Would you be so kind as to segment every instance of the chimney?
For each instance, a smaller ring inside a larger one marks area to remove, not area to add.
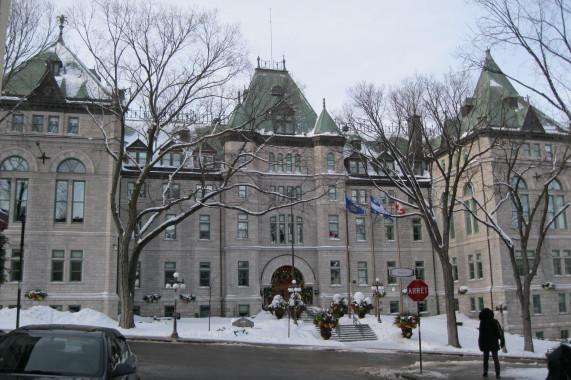
[[[190,131],[187,129],[183,129],[178,131],[178,137],[181,142],[185,142],[186,143],[190,142]]]
[[[423,133],[423,128],[421,118],[419,115],[414,115],[409,117],[407,121],[408,125],[408,135],[412,153],[413,151],[415,157],[419,155],[422,151]]]

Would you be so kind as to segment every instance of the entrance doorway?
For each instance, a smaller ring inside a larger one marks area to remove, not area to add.
[[[304,281],[302,276],[298,269],[296,268],[292,276],[292,266],[282,266],[273,273],[271,282],[272,286],[272,293],[271,297],[273,298],[274,295],[281,295],[287,302],[289,299],[289,292],[288,290],[291,285],[293,279],[297,280],[296,281],[296,285],[304,290]]]

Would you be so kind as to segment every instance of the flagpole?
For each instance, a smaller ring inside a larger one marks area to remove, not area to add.
[[[370,214],[371,222],[371,232],[372,252],[372,266],[373,272],[372,281],[376,281],[376,275],[375,254],[375,249],[374,240],[375,242],[374,235],[374,226],[373,213],[372,210]],[[380,312],[379,314],[378,306],[377,308],[376,315],[378,319]]]
[[[395,220],[397,244],[398,264],[399,267],[401,267],[401,259],[400,244],[400,240],[398,224],[399,217],[397,215],[395,219]],[[399,312],[402,316],[403,312],[403,306],[402,279],[403,278],[399,277]]]
[[[347,311],[348,317],[351,317],[351,296],[350,289],[351,285],[350,276],[350,268],[349,247],[348,243],[349,237],[348,216],[348,212],[346,208],[345,207],[346,241],[346,254],[347,280],[348,306]]]

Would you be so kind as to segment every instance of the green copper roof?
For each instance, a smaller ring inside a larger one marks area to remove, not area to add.
[[[323,101],[323,109],[318,119],[313,132],[315,135],[322,134],[330,134],[341,135],[341,132],[336,124],[330,115],[327,111],[325,105],[325,98]]]
[[[294,134],[298,135],[310,132],[315,126],[317,115],[287,71],[257,68],[251,81],[249,88],[245,91],[243,101],[235,109],[228,123],[228,128],[234,128],[243,124],[262,133],[274,133],[273,118],[277,112],[285,111],[293,113]]]
[[[104,99],[109,97],[108,93],[101,83],[98,77],[79,60],[65,45],[62,41],[58,40],[41,52],[15,69],[14,73],[5,84],[3,91],[5,95],[20,96],[29,96],[38,88],[49,83],[58,87],[61,97],[71,100]],[[58,63],[62,66],[58,70],[52,70],[51,66]]]

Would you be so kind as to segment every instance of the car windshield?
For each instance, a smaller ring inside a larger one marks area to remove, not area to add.
[[[57,335],[50,331],[41,332],[30,332],[6,335],[0,342],[0,373],[27,373],[53,375],[95,377],[103,375],[103,353],[102,340],[96,337],[61,334]]]

